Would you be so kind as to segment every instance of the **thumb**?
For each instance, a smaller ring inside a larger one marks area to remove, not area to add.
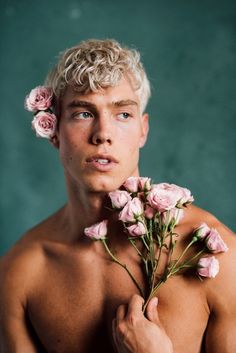
[[[149,302],[146,309],[146,314],[148,319],[152,322],[158,325],[160,325],[160,322],[157,309],[158,302],[158,298],[157,297],[153,297]]]

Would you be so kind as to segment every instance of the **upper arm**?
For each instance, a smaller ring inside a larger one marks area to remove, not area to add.
[[[218,316],[213,314],[210,319],[208,327],[206,332],[205,347],[207,353],[229,353],[236,352],[236,312],[235,307],[231,313],[224,313]]]
[[[222,237],[227,244],[229,248],[228,252],[217,255],[220,265],[220,269],[219,273],[214,280],[209,280],[208,296],[208,300],[211,311],[211,313],[205,336],[205,345],[207,353],[229,353],[236,352],[236,236],[224,226],[219,223],[216,226]]]
[[[21,271],[23,267],[21,263],[17,263],[13,264],[7,260],[1,260],[0,269],[0,284],[1,282],[0,290],[0,353],[20,353],[24,352],[31,353],[37,353],[38,351],[29,328],[27,321],[25,309],[27,288],[24,280],[25,276]]]

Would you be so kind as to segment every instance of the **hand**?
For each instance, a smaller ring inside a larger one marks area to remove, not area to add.
[[[126,305],[120,305],[117,310],[117,314],[112,323],[112,329],[114,342],[118,353],[173,353],[173,347],[171,342],[160,322],[157,310],[157,298],[152,298],[149,303],[146,310],[147,318],[144,315],[142,311],[143,299],[140,295],[135,295],[131,299],[126,309]]]

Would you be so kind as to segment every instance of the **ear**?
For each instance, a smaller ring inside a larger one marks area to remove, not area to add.
[[[141,120],[141,133],[139,147],[141,148],[145,145],[147,138],[149,130],[149,117],[147,113],[146,113],[142,115]]]
[[[57,134],[50,139],[50,143],[57,149],[59,149],[59,140]]]

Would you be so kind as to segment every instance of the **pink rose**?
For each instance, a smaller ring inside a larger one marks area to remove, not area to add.
[[[174,223],[174,225],[176,225],[183,219],[184,215],[184,209],[174,208],[170,210],[163,213],[162,214],[162,221],[165,223]]]
[[[124,222],[135,222],[138,217],[143,213],[143,207],[142,203],[139,198],[135,197],[126,204],[122,210],[119,215],[119,220],[123,221]]]
[[[136,237],[142,236],[146,234],[146,230],[142,222],[138,222],[138,223],[132,225],[128,227],[127,228],[128,231],[131,236]]]
[[[144,191],[149,191],[151,188],[151,179],[147,177],[130,177],[124,182],[123,186],[130,192],[135,193],[133,192]]]
[[[103,222],[97,223],[89,227],[85,228],[84,232],[86,236],[95,240],[105,239],[107,234],[107,225],[108,221],[106,220],[101,221]]]
[[[155,215],[156,211],[156,209],[155,211],[152,207],[151,208],[148,204],[145,209],[144,214],[147,219],[153,219]]]
[[[117,190],[113,192],[108,193],[111,200],[112,204],[113,207],[119,209],[123,208],[127,203],[127,202],[131,200],[131,196],[130,195],[127,191],[121,190]]]
[[[149,191],[151,188],[151,179],[147,177],[139,177],[139,190],[142,191]]]
[[[150,193],[147,198],[151,206],[155,208],[160,212],[163,212],[171,209],[175,207],[176,206],[181,206],[193,202],[193,198],[190,191],[187,189],[174,184],[162,183],[158,184],[154,184],[152,185],[152,189]]]
[[[186,188],[180,187],[179,188],[180,193],[182,193],[181,197],[179,201],[180,206],[181,205],[185,205],[193,202],[194,200],[193,196],[191,195],[191,191]]]
[[[197,271],[200,276],[206,277],[213,278],[218,274],[219,270],[219,261],[213,256],[209,256],[211,257],[202,257],[198,262],[198,269]]]
[[[160,212],[163,212],[171,209],[175,207],[177,203],[180,198],[180,194],[179,189],[176,185],[172,184],[162,183],[160,184],[154,184],[150,192],[147,197],[147,199],[151,207],[152,207]]]
[[[203,239],[209,234],[211,230],[206,223],[201,223],[199,227],[194,230],[193,236],[195,236],[199,239]]]
[[[127,190],[130,192],[137,192],[138,190],[139,181],[139,177],[129,177],[124,183],[123,185],[126,189]]]
[[[42,111],[35,115],[35,116],[32,122],[32,127],[36,132],[36,136],[50,139],[51,138],[55,135],[56,130],[57,120],[56,116],[54,114]]]
[[[35,112],[48,109],[52,104],[53,94],[53,92],[51,88],[43,86],[39,86],[31,90],[30,95],[26,96],[25,103],[25,108],[29,111]]]
[[[226,252],[228,249],[227,245],[225,243],[216,229],[212,228],[206,238],[206,240],[205,238],[207,248],[213,253],[215,253]]]

